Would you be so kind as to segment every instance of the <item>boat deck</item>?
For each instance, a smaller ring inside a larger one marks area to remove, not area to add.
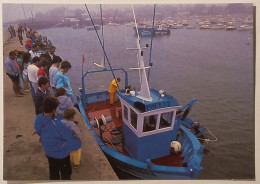
[[[102,132],[102,137],[103,141],[109,148],[113,148],[123,154],[131,157],[130,155],[124,147],[123,143],[122,130],[123,123],[122,121],[120,111],[121,113],[121,106],[119,102],[115,103],[115,105],[111,105],[109,104],[109,100],[106,101],[98,102],[90,104],[87,104],[88,108],[85,111],[90,121],[94,120],[95,118],[100,119],[102,115],[107,116],[111,116],[113,121],[109,123],[108,122],[106,126],[101,126]],[[171,154],[166,156],[158,158],[151,160],[153,164],[167,166],[186,167],[187,165],[181,161],[184,159],[179,155],[173,154]],[[97,128],[93,128],[96,134],[100,136],[100,130]],[[117,130],[115,131],[113,133],[113,130]]]

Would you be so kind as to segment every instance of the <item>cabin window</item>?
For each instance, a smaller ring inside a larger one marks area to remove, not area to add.
[[[167,113],[162,113],[160,119],[159,129],[170,127],[171,127],[173,115],[173,112],[165,112]]]
[[[128,122],[128,109],[124,104],[123,109],[124,117]]]
[[[131,124],[136,130],[137,128],[137,114],[131,109],[130,110],[131,120]]]
[[[143,132],[147,132],[152,131],[156,129],[156,125],[158,117],[158,115],[152,115],[150,116],[145,116],[144,119],[143,128]]]

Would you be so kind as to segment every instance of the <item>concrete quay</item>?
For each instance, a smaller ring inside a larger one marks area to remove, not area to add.
[[[2,149],[3,157],[3,180],[8,181],[8,183],[16,183],[19,181],[23,182],[27,181],[44,182],[49,182],[49,175],[48,162],[43,149],[39,140],[39,136],[34,133],[34,123],[35,113],[34,106],[30,92],[23,92],[27,94],[23,97],[15,97],[12,87],[12,83],[6,74],[4,67],[2,71],[3,73],[3,88],[2,92],[3,102],[3,151]],[[111,166],[92,135],[84,122],[83,118],[80,116],[77,120],[83,136],[82,147],[82,164],[76,169],[72,167],[72,180],[91,181],[115,181],[119,179],[114,172]],[[25,50],[20,44],[17,38],[10,38],[3,44],[3,62],[11,50]]]

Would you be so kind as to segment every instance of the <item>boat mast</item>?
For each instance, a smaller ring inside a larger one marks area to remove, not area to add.
[[[140,38],[138,30],[137,22],[136,19],[133,4],[132,7],[134,18],[137,35],[137,39],[136,40],[138,52],[137,55],[138,64],[138,68],[134,68],[139,70],[140,83],[141,85],[140,91],[137,97],[146,101],[151,101],[153,100],[151,96],[149,87],[147,78],[145,69],[151,67],[145,67],[144,65],[143,56],[143,52],[141,48]]]
[[[24,21],[25,25],[27,21],[26,19],[26,16],[24,8],[24,5],[22,3],[23,12],[25,19],[25,23]]]
[[[156,12],[155,14],[156,4],[154,4],[154,12],[153,17],[152,30],[152,34],[150,46],[150,50],[149,61],[149,66],[152,66],[151,59],[152,53],[153,39],[155,31],[154,27],[155,21],[155,16]],[[150,67],[148,70],[148,79],[147,77],[149,83],[150,71]]]

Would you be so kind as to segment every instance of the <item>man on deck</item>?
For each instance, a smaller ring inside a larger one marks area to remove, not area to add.
[[[108,90],[110,99],[110,104],[113,105],[116,101],[116,91],[119,91],[119,89],[118,85],[120,81],[120,78],[116,78],[118,79],[113,79],[112,82],[111,82]]]

